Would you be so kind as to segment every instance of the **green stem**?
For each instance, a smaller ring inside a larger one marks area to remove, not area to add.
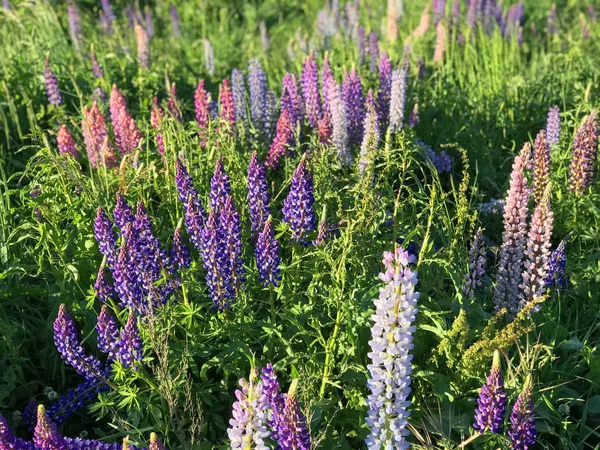
[[[269,287],[270,300],[271,320],[273,324],[275,324],[276,318],[275,299],[273,293],[273,286],[271,283]]]
[[[340,307],[340,301],[338,297],[337,309],[335,323],[333,332],[331,336],[327,345],[326,352],[325,363],[321,385],[319,394],[321,399],[324,397],[325,389],[330,377],[333,361],[333,353],[335,349],[335,345],[340,326],[342,314]]]

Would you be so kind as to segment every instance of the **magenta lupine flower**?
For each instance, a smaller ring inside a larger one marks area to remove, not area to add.
[[[105,303],[102,307],[97,319],[96,330],[98,335],[97,344],[99,349],[108,355],[109,361],[114,361],[116,357],[116,348],[119,338],[119,333],[116,320],[111,314],[108,306]]]
[[[200,143],[202,147],[206,147],[206,142],[210,120],[210,112],[209,108],[210,100],[210,96],[204,87],[204,80],[200,80],[194,94],[196,119],[199,129]]]
[[[281,279],[280,269],[279,244],[274,235],[272,220],[269,216],[264,225],[264,229],[259,233],[255,250],[256,261],[259,274],[259,281],[263,283],[266,288],[270,285],[277,287]]]
[[[464,276],[465,280],[462,291],[465,298],[470,299],[474,298],[475,289],[482,285],[482,279],[485,275],[485,268],[487,263],[486,250],[483,241],[483,229],[479,228],[471,244],[469,251],[469,258],[468,263],[469,269],[468,273]]]
[[[548,114],[546,130],[546,137],[547,141],[550,146],[556,145],[559,143],[560,135],[560,113],[559,108],[555,105],[549,109]]]
[[[292,125],[294,129],[303,124],[304,118],[304,108],[302,96],[298,84],[296,76],[290,73],[286,73],[283,78],[282,83],[282,93],[280,101],[280,106],[281,112],[286,111],[288,112]]]
[[[392,133],[398,133],[403,127],[404,115],[404,111],[406,103],[407,73],[407,69],[404,65],[401,69],[393,71],[392,78],[391,96],[389,118],[389,128]]]
[[[83,111],[82,130],[90,164],[94,168],[105,166],[108,167],[115,167],[117,163],[115,157],[113,148],[109,138],[108,132],[103,114],[100,111],[96,103],[94,102],[91,109],[84,107]]]
[[[332,135],[332,127],[330,114],[326,112],[323,116],[318,123],[318,132],[319,142],[322,144],[330,144]]]
[[[110,96],[109,105],[112,125],[118,150],[121,156],[125,156],[138,147],[142,138],[141,133],[134,120],[128,111],[125,97],[114,84]]]
[[[282,450],[309,450],[311,443],[310,435],[306,423],[306,418],[300,410],[298,403],[296,394],[297,380],[294,380],[288,392],[283,401],[283,408],[281,414],[281,419],[278,424],[279,427],[277,431],[278,438],[277,443]]]
[[[318,68],[312,50],[308,57],[305,58],[303,66],[301,78],[302,80],[302,95],[303,93],[306,116],[310,125],[313,129],[318,127],[318,123],[322,116],[321,102],[320,99],[318,79]]]
[[[37,413],[37,424],[36,424],[33,438],[33,442],[36,450],[65,450],[67,446],[65,441],[58,431],[56,426],[48,417],[45,409],[43,405],[39,405]]]
[[[527,142],[513,162],[509,191],[508,189],[504,211],[504,230],[502,238],[494,299],[496,311],[507,308],[509,315],[515,314],[518,310],[519,287],[521,280],[521,276],[526,239],[526,225],[528,214],[528,205],[531,194],[531,189],[527,183],[527,179],[524,172],[531,166],[531,145]]]
[[[362,176],[372,167],[379,144],[380,138],[378,119],[374,102],[373,93],[370,88],[365,102],[366,114],[364,120],[364,133],[362,142],[358,167],[359,174]]]
[[[507,404],[507,397],[504,388],[504,384],[501,369],[501,355],[499,351],[495,349],[491,371],[486,381],[483,385],[477,401],[478,408],[475,411],[475,424],[472,426],[481,433],[488,431],[492,433],[501,433]]]
[[[321,68],[321,82],[323,102],[323,114],[328,113],[331,115],[331,101],[332,91],[336,91],[336,84],[334,76],[329,61],[329,56],[326,52],[324,59],[323,64]]]
[[[51,105],[58,106],[62,104],[63,102],[62,96],[59,89],[57,80],[55,75],[50,66],[49,56],[45,58],[44,72],[44,79],[48,100]]]
[[[277,123],[276,135],[269,149],[265,163],[265,166],[275,170],[278,167],[280,158],[288,152],[288,148],[293,139],[293,125],[288,110],[283,110]]]
[[[511,442],[511,448],[515,450],[527,450],[535,447],[537,434],[536,423],[534,416],[534,406],[532,396],[532,388],[529,376],[522,391],[513,407],[510,418],[511,424],[511,428],[508,432]]]
[[[175,38],[179,38],[181,36],[181,32],[180,19],[176,8],[174,4],[170,4],[170,11],[172,30],[173,35]]]
[[[148,69],[150,65],[150,60],[149,39],[145,29],[140,25],[136,24],[134,28],[136,37],[137,47],[137,54],[138,64],[140,68],[144,69]]]
[[[533,188],[534,200],[537,204],[541,200],[545,189],[550,180],[550,145],[547,140],[545,130],[541,130],[536,137],[533,150]]]
[[[73,321],[70,316],[65,310],[65,304],[60,304],[58,315],[54,322],[54,341],[61,358],[74,368],[78,374],[82,376],[87,380],[96,379],[103,373],[101,362],[95,357],[91,355],[87,356],[79,340],[78,334]]]
[[[386,52],[382,52],[379,69],[379,88],[377,100],[378,104],[378,110],[377,110],[381,133],[385,133],[388,127],[389,119],[392,84],[392,71],[391,62]]]
[[[153,99],[151,110],[151,124],[154,130],[158,131],[164,118],[164,112],[160,105],[156,96]],[[157,150],[160,155],[164,157],[165,153],[164,136],[160,133],[156,133],[156,138]]]
[[[116,261],[117,255],[117,236],[113,229],[113,224],[102,208],[98,206],[96,217],[94,221],[94,232],[95,238],[98,243],[100,252],[105,256],[111,268]]]
[[[60,128],[57,135],[57,143],[59,150],[59,154],[64,155],[69,155],[76,159],[78,155],[77,152],[77,148],[73,139],[73,138],[66,125],[63,124]]]
[[[68,13],[68,20],[69,32],[71,39],[76,46],[76,48],[83,37],[80,17],[79,12],[74,2],[70,1],[67,3]]]
[[[123,364],[126,368],[133,367],[135,371],[137,368],[135,365],[137,361],[141,361],[143,356],[142,351],[142,341],[140,337],[137,323],[138,319],[134,316],[133,312],[130,312],[127,322],[120,335],[119,339],[115,345],[116,355],[116,359]]]
[[[171,264],[174,270],[181,270],[184,268],[189,268],[191,264],[191,259],[190,254],[188,248],[184,242],[181,227],[177,227],[174,234],[173,243],[171,250],[170,259]]]
[[[105,270],[105,266],[101,266],[98,273],[96,280],[94,284],[94,290],[98,299],[104,303],[108,302],[114,295],[114,291],[107,278],[107,275]]]
[[[573,138],[573,144],[572,157],[569,169],[569,184],[568,188],[577,195],[583,195],[592,182],[594,175],[597,158],[598,140],[598,127],[596,119],[596,110],[593,110],[582,125],[577,130]]]
[[[313,208],[314,198],[312,176],[307,167],[306,158],[302,158],[294,172],[289,193],[284,202],[284,206],[282,210],[284,220],[289,226],[296,241],[304,242],[307,234],[311,232],[315,229],[315,214]]]
[[[231,136],[233,136],[235,131],[236,115],[235,107],[232,90],[229,84],[229,80],[225,78],[222,82],[219,100],[220,104],[220,116],[221,121],[224,125],[223,131],[227,133]]]
[[[344,74],[342,92],[343,100],[345,105],[348,125],[349,143],[351,147],[357,146],[361,142],[363,135],[363,129],[364,113],[362,89],[362,84],[359,76],[354,66],[349,75],[344,69]]]
[[[228,195],[225,200],[220,219],[220,225],[222,228],[224,243],[224,248],[226,252],[228,269],[230,273],[231,282],[235,291],[236,296],[245,281],[245,271],[243,265],[241,227],[239,214],[234,205],[232,196]]]
[[[551,186],[548,182],[546,186],[541,198],[535,209],[531,220],[528,234],[527,247],[524,253],[527,258],[522,275],[523,281],[521,285],[522,293],[519,301],[521,310],[528,303],[543,296],[547,289],[546,283],[546,279],[549,267],[549,261],[551,244],[550,242],[553,226],[553,213],[550,207],[550,198]],[[537,312],[540,308],[539,304],[532,311]]]
[[[377,32],[373,31],[369,34],[369,51],[370,61],[369,65],[371,73],[375,74],[377,72],[379,63],[379,38]]]
[[[332,129],[332,136],[331,141],[337,153],[338,159],[342,165],[352,165],[352,158],[349,147],[348,122],[346,106],[343,100],[341,86],[336,84],[329,89],[330,97],[330,105]]]
[[[267,417],[267,409],[268,405],[263,390],[263,384],[258,375],[259,373],[257,368],[252,368],[248,382],[244,379],[239,379],[240,390],[236,390],[235,394],[237,399],[232,406],[232,414],[233,418],[228,422],[230,426],[227,431],[231,444],[231,449],[245,449],[268,450],[269,447],[265,444],[264,439],[268,438],[270,434],[265,425]]]
[[[433,61],[436,63],[443,62],[446,51],[446,43],[447,39],[446,32],[446,28],[443,21],[439,21],[436,27],[436,43],[434,51]]]
[[[246,127],[248,123],[248,117],[246,101],[246,87],[243,73],[237,69],[233,69],[231,78],[232,80],[232,92],[235,109],[235,115],[237,123],[244,127]]]
[[[99,79],[104,77],[104,74],[97,60],[93,46],[90,55],[92,69],[93,76]]]
[[[367,382],[367,386],[371,392],[366,400],[369,408],[366,422],[371,431],[365,442],[368,449],[387,448],[407,448],[406,436],[410,435],[407,428],[410,402],[408,398],[411,391],[412,355],[410,351],[413,347],[413,334],[416,329],[414,323],[417,312],[417,301],[420,294],[414,290],[418,281],[416,272],[411,270],[409,265],[415,261],[416,257],[399,247],[393,252],[384,252],[383,263],[387,271],[378,275],[385,285],[380,291],[379,298],[374,300],[376,309],[372,319],[375,323],[371,329],[372,338],[369,342],[372,351],[368,353],[371,363],[367,367],[370,373],[370,378]]]
[[[358,53],[358,63],[361,68],[364,65],[366,57],[366,33],[364,27],[360,24],[357,29],[356,44],[357,49]]]
[[[248,191],[248,211],[250,219],[252,232],[255,236],[262,231],[265,223],[269,215],[269,195],[265,169],[255,151],[252,155],[248,169],[247,185]]]

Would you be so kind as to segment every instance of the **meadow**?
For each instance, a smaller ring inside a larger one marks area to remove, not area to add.
[[[597,173],[600,28],[593,0],[418,0],[258,0],[146,1],[2,0],[0,20],[0,450],[383,449],[600,449],[600,184]]]

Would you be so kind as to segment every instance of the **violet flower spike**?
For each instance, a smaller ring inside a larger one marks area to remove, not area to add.
[[[242,286],[245,282],[245,271],[243,266],[241,226],[240,221],[239,214],[234,205],[232,195],[228,195],[225,200],[221,214],[220,220],[223,234],[224,244],[227,260],[227,267],[230,273],[229,276],[236,296],[238,294]]]
[[[112,287],[107,279],[105,268],[104,266],[101,266],[98,273],[96,280],[94,284],[94,289],[96,296],[101,302],[106,303],[110,301],[110,299],[114,297],[114,291]]]
[[[569,190],[580,196],[584,194],[591,184],[594,176],[597,159],[598,141],[598,125],[596,119],[596,110],[593,110],[583,123],[577,130],[573,138],[573,144],[572,157],[569,169]]]
[[[362,90],[362,83],[354,66],[349,75],[345,70],[342,89],[342,95],[346,110],[346,114],[348,123],[349,145],[352,147],[358,146],[362,140],[363,134],[364,110]]]
[[[180,271],[185,268],[189,268],[191,265],[191,257],[188,248],[183,241],[182,229],[179,226],[175,231],[173,241],[173,245],[171,249],[170,260],[171,265],[174,271]]]
[[[388,127],[390,107],[392,84],[392,72],[391,63],[387,53],[382,52],[379,69],[379,89],[377,98],[378,106],[378,118],[381,132],[385,133]]]
[[[87,407],[97,400],[99,392],[109,388],[103,381],[97,380],[92,380],[81,383],[75,388],[69,390],[57,400],[48,408],[47,413],[48,418],[58,426],[62,425],[68,418],[82,409]],[[67,449],[76,448],[80,448],[84,450],[85,446],[77,447],[70,445],[82,441],[72,440],[65,438]],[[97,448],[97,450],[103,450],[100,444],[91,448]],[[109,443],[104,445],[110,446]]]
[[[243,73],[237,69],[233,69],[231,78],[232,80],[232,91],[235,110],[235,115],[237,123],[244,127],[246,127],[248,123],[247,102],[246,97],[246,87]]]
[[[230,274],[228,264],[228,257],[225,246],[223,232],[220,227],[214,207],[210,212],[204,227],[201,231],[200,250],[204,266],[206,273],[205,277],[210,295],[213,301],[213,308],[222,312],[230,306],[229,302],[235,293],[232,287]]]
[[[380,139],[379,124],[373,97],[373,91],[370,89],[367,95],[366,105],[365,103],[366,113],[364,120],[364,133],[362,142],[358,167],[359,175],[364,176],[365,173],[372,172],[372,167],[374,162]]]
[[[374,30],[369,35],[369,52],[370,60],[369,67],[372,74],[376,73],[378,68],[379,62],[379,39],[378,35]]]
[[[475,411],[475,423],[473,426],[476,430],[482,433],[489,431],[492,433],[501,433],[507,404],[507,397],[504,388],[504,384],[501,369],[501,355],[499,351],[495,349],[491,372],[482,388],[477,401],[477,408]]]
[[[46,57],[44,65],[44,78],[48,100],[49,103],[54,106],[59,106],[63,103],[63,99],[59,89],[57,79],[55,74],[52,70],[50,66],[50,62],[49,57]]]
[[[303,66],[301,78],[302,82],[302,92],[304,99],[305,110],[308,121],[312,129],[317,128],[318,123],[322,116],[321,102],[320,98],[318,80],[318,68],[312,50],[308,57],[305,58]]]
[[[330,88],[330,104],[332,128],[332,143],[335,148],[339,160],[342,165],[352,165],[352,156],[349,148],[348,121],[346,109],[342,96],[342,90],[340,86],[336,84]]]
[[[548,271],[545,282],[548,288],[554,285],[559,289],[564,290],[567,288],[567,279],[564,274],[567,260],[566,249],[566,240],[563,239],[555,250],[552,252],[548,261]]]
[[[558,106],[554,106],[549,109],[548,114],[546,130],[546,137],[549,145],[551,146],[558,145],[560,137],[560,112]]]
[[[307,167],[306,158],[302,158],[292,177],[290,190],[288,195],[284,201],[284,206],[282,212],[284,217],[284,221],[289,225],[295,240],[304,243],[307,234],[315,230],[315,214],[313,209],[314,199],[312,177]]]
[[[59,433],[55,424],[49,420],[43,405],[39,405],[37,413],[37,422],[34,433],[33,440],[34,445],[37,450],[63,450],[67,448],[65,440]]]
[[[272,220],[270,215],[264,226],[263,230],[258,237],[255,251],[257,266],[259,274],[259,280],[266,288],[270,285],[277,287],[281,281],[279,249],[279,244],[274,235]]]
[[[483,241],[483,229],[479,228],[470,246],[468,263],[469,271],[464,275],[465,280],[462,291],[463,295],[468,299],[474,299],[475,289],[482,285],[482,279],[485,275],[485,268],[487,263],[486,250]]]
[[[116,352],[119,339],[119,333],[116,321],[110,312],[109,308],[106,304],[102,305],[100,314],[98,315],[96,329],[98,335],[97,344],[99,349],[108,355],[109,361],[114,361],[116,358]]]
[[[260,161],[255,150],[252,155],[248,169],[247,185],[248,191],[248,211],[250,219],[252,232],[255,236],[263,230],[266,221],[270,213],[269,208],[269,202],[270,202],[265,168]]]
[[[115,346],[117,352],[116,359],[123,364],[126,368],[132,367],[137,371],[136,362],[142,360],[142,341],[140,337],[137,323],[137,319],[132,312],[130,312],[127,323],[121,332],[121,334]]]
[[[81,20],[78,9],[74,2],[68,0],[67,5],[68,17],[69,35],[78,50],[80,41],[83,39],[83,36],[81,24]]]
[[[296,392],[298,380],[294,380],[288,392],[283,401],[283,408],[281,414],[281,419],[278,424],[279,428],[277,432],[279,448],[287,450],[310,450],[311,442],[310,435],[306,423],[306,418],[299,408]]]
[[[176,8],[174,4],[171,4],[170,8],[170,12],[172,29],[173,36],[178,39],[181,35],[181,32],[180,19]]]
[[[266,75],[262,68],[258,59],[252,59],[249,64],[248,71],[248,81],[250,89],[250,107],[252,123],[255,129],[264,136],[268,135],[269,120],[268,116],[267,81]]]
[[[404,111],[406,103],[407,73],[407,69],[404,65],[400,70],[393,71],[392,78],[391,97],[389,119],[389,128],[392,133],[398,133],[403,127],[404,115]]]
[[[112,267],[116,261],[117,255],[117,236],[113,229],[113,225],[109,218],[101,207],[98,207],[96,217],[94,223],[94,232],[95,238],[98,243],[100,252],[106,257],[110,267]]]
[[[530,377],[529,376],[522,391],[513,407],[510,418],[511,424],[511,428],[508,433],[511,443],[511,448],[515,450],[527,450],[531,449],[535,446],[537,433],[536,426],[536,422],[534,416],[534,406],[532,396],[532,389]]]
[[[286,73],[282,81],[282,93],[280,101],[280,106],[281,112],[287,111],[290,117],[294,129],[302,125],[304,118],[304,108],[303,101],[296,77],[294,74]]]

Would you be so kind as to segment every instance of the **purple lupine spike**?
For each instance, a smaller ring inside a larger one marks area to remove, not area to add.
[[[255,151],[252,155],[248,169],[247,185],[248,191],[248,211],[250,219],[252,232],[255,236],[262,231],[264,225],[269,215],[269,195],[265,169]]]
[[[156,433],[152,432],[150,436],[150,441],[149,445],[148,450],[166,450],[166,449],[156,434]]]
[[[270,216],[265,223],[264,228],[258,237],[255,252],[256,259],[259,276],[259,281],[263,283],[265,287],[272,286],[277,287],[281,279],[280,269],[279,244],[274,235],[272,220]]]
[[[281,114],[276,126],[276,135],[269,149],[265,163],[265,166],[275,170],[278,167],[280,158],[285,155],[288,151],[289,146],[292,142],[293,138],[293,126],[289,111],[285,108]]]
[[[331,99],[332,93],[336,88],[336,84],[332,69],[329,62],[329,56],[326,52],[324,59],[323,64],[321,68],[321,83],[323,98],[323,114],[328,113],[331,117]]]
[[[153,99],[151,110],[151,124],[154,130],[158,131],[164,118],[164,112],[160,105],[156,96]],[[160,133],[156,133],[156,138],[157,150],[164,159],[165,153],[165,149],[164,136]]]
[[[549,109],[548,114],[546,130],[546,137],[547,141],[550,146],[558,145],[560,137],[560,112],[559,108],[555,105]]]
[[[274,91],[268,91],[266,98],[265,116],[264,133],[267,141],[274,137],[274,132],[277,119],[277,97]]]
[[[541,298],[547,290],[546,281],[551,244],[550,242],[553,228],[553,213],[550,207],[550,200],[551,184],[547,182],[541,198],[535,209],[530,222],[530,228],[528,234],[527,247],[524,253],[527,258],[522,275],[522,283],[521,285],[522,293],[519,300],[520,309],[532,301]],[[536,305],[532,311],[535,312],[539,311],[541,305]]]
[[[100,111],[96,103],[94,102],[91,109],[84,107],[83,109],[82,132],[84,139],[90,164],[93,168],[104,167],[115,167],[116,161],[113,148],[109,138],[108,132],[103,114]]]
[[[115,84],[113,85],[110,97],[109,105],[112,125],[118,150],[121,156],[125,156],[139,146],[142,136],[140,131],[131,115],[128,111],[125,96],[118,89]]]
[[[122,307],[132,307],[140,314],[144,314],[147,308],[143,304],[144,299],[141,286],[144,282],[132,255],[133,251],[131,240],[131,234],[132,224],[125,224],[123,232],[124,239],[122,241],[117,260],[112,270],[112,274],[114,279],[114,287],[119,297]]]
[[[137,47],[137,54],[138,64],[141,69],[149,69],[150,65],[150,58],[149,39],[146,30],[139,24],[135,24],[134,31],[135,31]]]
[[[358,63],[361,68],[365,64],[366,56],[366,33],[364,27],[361,25],[359,25],[357,31],[356,43],[358,54]]]
[[[510,418],[511,424],[511,428],[508,433],[511,443],[511,448],[515,450],[529,450],[535,446],[537,433],[536,426],[536,422],[534,416],[534,406],[532,396],[532,383],[529,375],[523,389],[513,407]]]
[[[48,417],[44,406],[39,404],[37,414],[37,422],[34,433],[33,440],[35,448],[39,450],[63,450],[67,448],[65,441],[58,431],[56,425]]]
[[[591,184],[594,176],[597,158],[598,140],[598,125],[596,119],[596,110],[593,110],[582,125],[577,130],[573,138],[573,144],[572,157],[569,168],[569,184],[568,188],[577,195],[583,195]]]
[[[296,392],[298,380],[294,380],[283,402],[283,407],[279,424],[279,428],[277,432],[278,437],[277,441],[281,449],[292,450],[309,450],[311,443],[310,435],[306,423],[306,418],[299,408]]]
[[[143,357],[142,350],[142,342],[137,323],[138,319],[134,316],[133,312],[130,312],[127,322],[120,335],[119,339],[115,345],[116,355],[116,359],[128,368],[131,367],[137,371],[136,362],[141,361]]]
[[[232,92],[235,109],[235,115],[237,123],[244,127],[246,127],[248,123],[248,119],[246,93],[246,87],[243,73],[237,69],[233,69],[231,78],[232,80]]]
[[[63,124],[60,128],[57,135],[57,143],[59,150],[59,154],[64,155],[68,155],[76,159],[78,155],[77,152],[77,148],[73,139],[73,138],[66,125]]]
[[[55,74],[52,70],[50,66],[50,62],[49,57],[46,57],[44,65],[44,79],[48,101],[51,105],[56,106],[60,106],[63,102],[62,96],[59,89],[57,79]]]
[[[313,208],[314,198],[312,176],[307,167],[307,163],[306,158],[302,158],[294,172],[289,193],[284,202],[284,206],[282,212],[284,216],[284,221],[289,225],[295,240],[301,242],[305,242],[306,235],[315,229],[315,214]]]
[[[104,13],[108,21],[112,21],[116,19],[117,17],[113,10],[109,0],[101,0],[101,5]]]
[[[6,419],[0,414],[0,448],[10,450],[35,450],[33,443],[16,437],[10,428]]]
[[[170,4],[170,11],[172,30],[173,36],[178,39],[181,35],[181,28],[179,15],[176,8],[174,4]]]
[[[12,10],[12,8],[11,4],[9,0],[3,0],[2,3],[4,9],[8,11],[11,10]]]
[[[171,249],[171,253],[170,258],[171,264],[175,270],[181,270],[184,268],[189,268],[191,264],[191,259],[190,254],[188,248],[183,241],[182,229],[179,226],[175,231],[173,241],[173,245]]]
[[[506,203],[504,210],[504,231],[502,237],[494,300],[496,312],[505,307],[511,316],[518,311],[519,286],[521,281],[521,272],[526,241],[526,225],[528,213],[528,205],[531,194],[531,189],[528,185],[524,170],[531,167],[531,145],[526,142],[513,164],[509,189],[507,193]]]
[[[135,23],[135,19],[134,12],[132,4],[128,4],[126,10],[126,15],[128,19],[128,26],[129,28],[133,28]]]
[[[85,351],[79,341],[78,334],[74,324],[70,316],[66,311],[65,305],[61,303],[57,317],[54,322],[54,341],[58,351],[63,359],[76,370],[79,375],[83,376],[86,380],[97,379],[103,372],[102,365],[100,361],[93,356],[86,356]]]
[[[104,104],[108,101],[108,97],[106,93],[101,87],[98,87],[94,89],[94,90],[91,97],[92,101],[96,103],[100,103]]]
[[[325,113],[318,123],[318,131],[319,143],[327,145],[331,143],[332,131],[331,117],[329,113]]]
[[[486,254],[486,250],[483,241],[483,229],[479,228],[473,240],[469,249],[469,256],[468,265],[469,269],[468,273],[464,276],[465,280],[462,291],[465,298],[470,299],[474,298],[475,289],[482,285],[482,279],[485,275],[485,268],[487,263]]]
[[[541,130],[536,137],[533,150],[533,188],[534,200],[537,204],[541,200],[545,189],[550,180],[550,145],[547,140],[545,130]]]
[[[63,424],[69,417],[78,412],[83,408],[88,406],[97,400],[99,391],[105,390],[109,387],[100,380],[92,380],[81,383],[75,388],[69,390],[50,406],[47,411],[48,418],[57,425]],[[71,442],[65,439],[67,445],[66,449],[70,449]],[[82,450],[86,449],[83,447],[77,447]],[[95,447],[99,450],[101,448]]]
[[[273,441],[277,442],[279,438],[278,432],[280,428],[280,423],[282,419],[282,415],[284,406],[284,397],[281,393],[279,383],[275,372],[271,364],[268,362],[262,370],[260,375],[263,385],[263,391],[269,412],[269,417],[267,421],[267,425],[271,431],[271,437]]]
[[[332,143],[335,148],[339,160],[342,165],[352,165],[352,158],[349,147],[348,120],[346,106],[342,97],[342,87],[336,84],[329,89],[330,99],[330,103],[332,130]]]
[[[552,252],[548,261],[548,271],[545,282],[548,288],[554,285],[559,289],[565,290],[567,287],[567,279],[564,274],[566,266],[567,257],[566,252],[566,240],[562,240],[556,249]]]
[[[386,52],[382,52],[379,69],[379,88],[377,100],[378,104],[378,108],[377,113],[381,132],[385,133],[388,127],[389,119],[391,95],[392,83],[392,71],[391,62]]]
[[[112,33],[112,21],[108,18],[104,12],[105,11],[99,11],[99,21],[104,34],[109,35]]]
[[[114,291],[107,278],[105,267],[101,266],[98,273],[96,280],[94,284],[94,289],[96,296],[101,302],[105,303],[109,301],[114,295]],[[115,257],[116,259],[116,252]]]
[[[467,14],[466,21],[469,28],[475,28],[476,22],[477,22],[478,4],[479,2],[476,0],[472,0],[474,1],[469,1],[467,9]]]
[[[83,38],[80,15],[77,7],[73,1],[67,1],[68,16],[68,20],[69,32],[71,39],[76,46],[77,47],[79,43]]]
[[[363,134],[364,110],[363,104],[362,85],[360,78],[354,66],[353,66],[349,75],[345,70],[343,80],[342,95],[346,110],[349,139],[349,145],[352,147],[358,146],[362,140]]]
[[[310,125],[313,129],[318,127],[318,123],[321,118],[322,113],[318,81],[318,68],[312,50],[308,57],[305,58],[303,66],[301,78],[302,80],[302,95],[303,93],[306,116]]]
[[[266,133],[267,121],[268,121],[266,107],[267,109],[267,78],[265,73],[262,68],[258,59],[252,59],[249,64],[248,71],[248,79],[250,90],[250,106],[252,122],[254,128],[263,133]]]
[[[100,79],[104,77],[104,74],[97,60],[97,58],[93,46],[90,53],[90,55],[92,70],[94,77]]]
[[[373,31],[369,35],[369,52],[370,60],[369,64],[370,72],[373,74],[377,73],[378,68],[379,64],[379,38],[377,32]]]
[[[179,100],[177,96],[177,92],[175,83],[171,83],[171,85],[168,98],[167,107],[169,114],[175,119],[180,122],[182,121],[182,115],[181,108]]]
[[[214,50],[212,44],[210,40],[206,38],[203,39],[204,60],[205,64],[205,68],[207,72],[211,76],[215,74],[215,63]]]
[[[219,115],[221,122],[224,126],[223,131],[231,136],[234,136],[236,121],[236,113],[232,89],[229,85],[229,80],[225,78],[222,82],[219,100],[220,104],[220,113]]]
[[[475,412],[475,424],[472,426],[481,433],[488,431],[492,433],[501,433],[507,404],[507,397],[504,388],[504,384],[501,369],[501,355],[499,351],[495,350],[493,358],[492,368],[487,380],[483,385],[477,401],[478,406]]]
[[[23,423],[27,426],[28,430],[32,432],[35,430],[35,426],[37,421],[37,412],[38,404],[35,399],[31,398],[23,410],[21,419]]]
[[[437,27],[437,25],[445,16],[446,0],[432,0],[432,10],[434,19],[434,23]]]
[[[145,12],[144,17],[145,28],[147,36],[150,39],[155,36],[155,32],[152,17],[152,13],[150,8],[146,5],[144,12]]]
[[[297,81],[296,76],[290,73],[286,73],[283,78],[282,83],[282,93],[280,103],[281,112],[287,111],[294,129],[303,123],[304,115],[304,108],[302,98]]]
[[[178,193],[178,200],[182,203],[184,210],[187,210],[188,198],[192,197],[194,202],[199,207],[199,211],[204,218],[205,215],[199,198],[198,193],[193,184],[193,181],[184,164],[178,158],[176,161],[176,185]]]
[[[122,231],[123,231],[126,225],[129,224],[133,225],[135,218],[132,210],[124,196],[120,192],[116,194],[116,202],[115,209],[113,214],[116,226]]]
[[[241,227],[239,214],[234,205],[232,196],[228,195],[225,200],[221,213],[220,224],[223,230],[224,242],[227,259],[227,265],[230,272],[231,281],[236,294],[236,296],[245,282],[245,271],[243,266],[242,245]]]
[[[407,75],[407,69],[405,65],[401,69],[393,71],[391,93],[389,119],[389,128],[392,133],[397,133],[403,129],[404,112],[406,101]]]
[[[453,160],[451,156],[445,151],[440,151],[435,153],[433,159],[433,163],[435,167],[438,174],[446,173],[450,173],[452,169]]]
[[[117,254],[117,236],[113,229],[113,225],[109,218],[101,207],[98,207],[96,217],[94,223],[94,233],[96,240],[98,243],[100,252],[106,257],[110,267],[116,262]]]
[[[196,119],[198,125],[200,129],[199,133],[201,146],[206,147],[206,142],[210,120],[210,113],[209,108],[210,100],[210,96],[205,89],[204,84],[204,80],[200,80],[194,94]]]
[[[229,177],[225,171],[222,158],[219,158],[216,163],[214,172],[211,179],[209,199],[210,197],[210,207],[218,212],[223,208],[226,198],[231,195],[231,189]]]
[[[202,245],[202,231],[206,222],[206,215],[204,210],[200,204],[194,200],[194,196],[190,194],[187,202],[184,203],[184,207],[185,213],[184,220],[187,232],[191,242],[197,250],[201,251]]]
[[[99,349],[108,355],[109,362],[115,360],[116,356],[116,346],[119,339],[119,332],[117,326],[117,322],[110,312],[108,305],[104,304],[102,306],[100,314],[98,315],[96,329],[98,335],[97,344]]]
[[[361,176],[370,171],[379,145],[380,137],[378,119],[372,89],[369,89],[365,103],[366,114],[364,120],[364,133],[361,147],[360,158],[358,165],[358,171]]]

